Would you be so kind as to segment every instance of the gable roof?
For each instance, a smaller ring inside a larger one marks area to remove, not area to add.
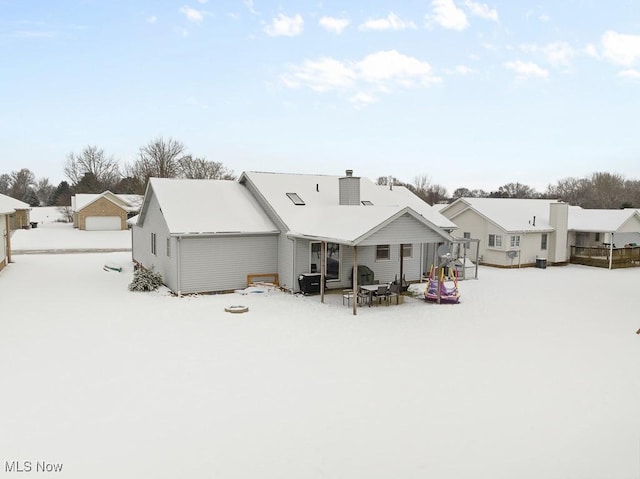
[[[396,186],[391,189],[387,186],[379,186],[367,179],[360,178],[360,201],[369,201],[372,205],[339,205],[339,176],[253,172],[246,172],[241,175],[239,182],[244,183],[249,182],[287,228],[290,235],[321,239],[350,244],[356,244],[370,234],[403,214],[409,214],[446,239],[451,239],[445,229],[453,229],[456,225],[434,210],[425,202],[405,188]],[[305,205],[296,205],[286,193],[296,193]]]
[[[156,198],[170,233],[175,235],[204,234],[270,234],[279,232],[275,226],[255,199],[243,185],[231,180],[202,180],[151,178],[149,182],[137,224],[142,226],[152,194]]]
[[[77,194],[72,197],[72,210],[78,212],[101,198],[105,198],[124,210],[127,211],[138,211],[142,203],[143,199],[143,195],[123,194],[115,194],[109,191],[98,194]]]
[[[441,210],[444,215],[453,206],[463,201],[468,207],[450,218],[455,222],[455,217],[470,208],[474,210],[489,221],[508,232],[542,232],[555,230],[550,223],[550,204],[560,202],[554,199],[530,199],[508,198],[460,198]]]
[[[584,209],[578,206],[572,206],[569,208],[568,229],[580,232],[616,232],[625,225],[628,221],[634,217],[640,222],[640,213],[635,209]]]
[[[18,210],[31,209],[30,205],[26,203],[6,195],[0,193],[0,214],[11,214]]]

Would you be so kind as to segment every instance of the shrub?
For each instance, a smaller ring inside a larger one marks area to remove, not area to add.
[[[134,276],[132,281],[127,288],[131,291],[153,291],[163,284],[161,274],[149,269],[140,268],[134,271]]]

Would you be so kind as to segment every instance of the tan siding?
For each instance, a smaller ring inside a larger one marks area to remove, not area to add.
[[[86,218],[90,216],[118,216],[121,220],[121,230],[127,229],[126,221],[127,219],[127,213],[124,209],[105,198],[99,198],[99,199],[88,205],[78,212],[78,226],[80,230],[86,230]]]

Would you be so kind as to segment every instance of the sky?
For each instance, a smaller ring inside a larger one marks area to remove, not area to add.
[[[409,184],[422,175],[451,192],[460,187],[492,191],[509,182],[521,182],[543,192],[547,185],[568,177],[583,177],[602,171],[617,173],[628,179],[640,179],[640,146],[637,132],[640,91],[640,2],[629,0],[503,1],[445,0],[389,2],[379,1],[141,0],[0,0],[0,174],[26,167],[55,184],[64,179],[63,169],[67,156],[95,144],[124,165],[135,161],[140,148],[159,136],[183,141],[192,155],[221,162],[236,173],[255,170],[339,175],[352,168],[355,175],[372,178],[391,175]]]

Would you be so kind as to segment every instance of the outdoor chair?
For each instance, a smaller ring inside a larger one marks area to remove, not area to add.
[[[387,294],[387,300],[389,303],[394,296],[396,298],[396,302],[397,306],[399,303],[399,299],[401,286],[398,284],[391,283],[389,287]]]
[[[354,298],[354,294],[353,290],[349,289],[344,289],[342,297],[343,301],[343,305],[350,306],[351,306],[351,302]]]
[[[387,284],[383,284],[385,285],[379,285],[377,291],[373,293],[376,300],[377,298],[378,304],[381,304],[383,300],[384,301],[388,304],[389,304],[388,299],[388,288],[389,288]]]

